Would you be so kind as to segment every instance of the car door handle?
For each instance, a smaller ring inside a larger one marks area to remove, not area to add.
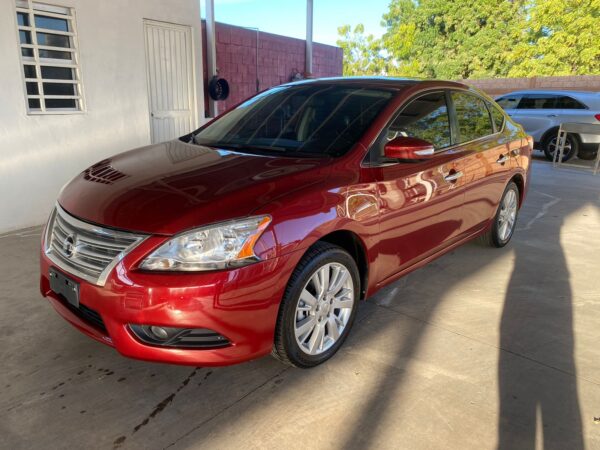
[[[557,115],[555,114],[549,114],[545,117],[549,117],[549,118],[553,117],[557,117]]]
[[[500,155],[499,159],[496,162],[500,164],[504,164],[509,160],[509,156],[507,155]]]
[[[444,177],[445,180],[450,182],[454,182],[464,175],[463,174],[463,173],[459,171],[458,172],[454,172],[449,174],[445,176]]]

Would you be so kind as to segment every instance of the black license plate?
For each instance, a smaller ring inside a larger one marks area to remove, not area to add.
[[[64,297],[67,302],[74,307],[79,308],[79,283],[73,280],[50,267],[49,271],[50,287],[52,291]]]

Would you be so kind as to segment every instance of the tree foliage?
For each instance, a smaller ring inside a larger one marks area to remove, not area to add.
[[[541,0],[532,5],[527,27],[523,29],[518,43],[510,54],[508,59],[510,66],[508,76],[540,76],[600,74],[600,39],[598,35],[600,28],[600,0]]]
[[[352,76],[364,74],[376,74],[384,72],[385,58],[382,54],[381,40],[376,39],[371,35],[364,35],[364,28],[363,24],[359,24],[352,30],[349,24],[338,28],[338,34],[343,38],[337,41],[338,46],[342,48],[344,53],[343,68],[344,74]]]
[[[466,2],[459,0],[391,0],[388,11],[383,16],[382,24],[387,29],[381,40],[364,34],[364,27],[359,24],[352,30],[348,24],[338,29],[341,38],[337,43],[344,49],[344,71],[345,75],[381,74],[455,79],[512,76],[591,74],[600,73],[600,40],[594,34],[600,27],[600,0],[473,0]]]

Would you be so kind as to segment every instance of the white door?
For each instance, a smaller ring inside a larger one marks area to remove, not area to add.
[[[195,122],[194,63],[193,56],[191,27],[146,20],[144,24],[146,48],[147,73],[149,94],[151,136],[152,143],[164,142],[186,134],[193,130]]]

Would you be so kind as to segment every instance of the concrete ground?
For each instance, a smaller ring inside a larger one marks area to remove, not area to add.
[[[518,229],[510,245],[500,250],[469,244],[420,269],[364,303],[349,340],[333,360],[313,370],[289,369],[269,357],[233,367],[208,369],[151,364],[122,358],[113,350],[82,335],[61,319],[39,295],[37,257],[40,228],[0,236],[0,327],[2,368],[0,374],[0,447],[9,449],[66,448],[170,448],[177,449],[284,448],[529,449],[600,449],[600,178],[566,169],[554,171],[549,163],[535,162],[531,191],[519,218]]]

